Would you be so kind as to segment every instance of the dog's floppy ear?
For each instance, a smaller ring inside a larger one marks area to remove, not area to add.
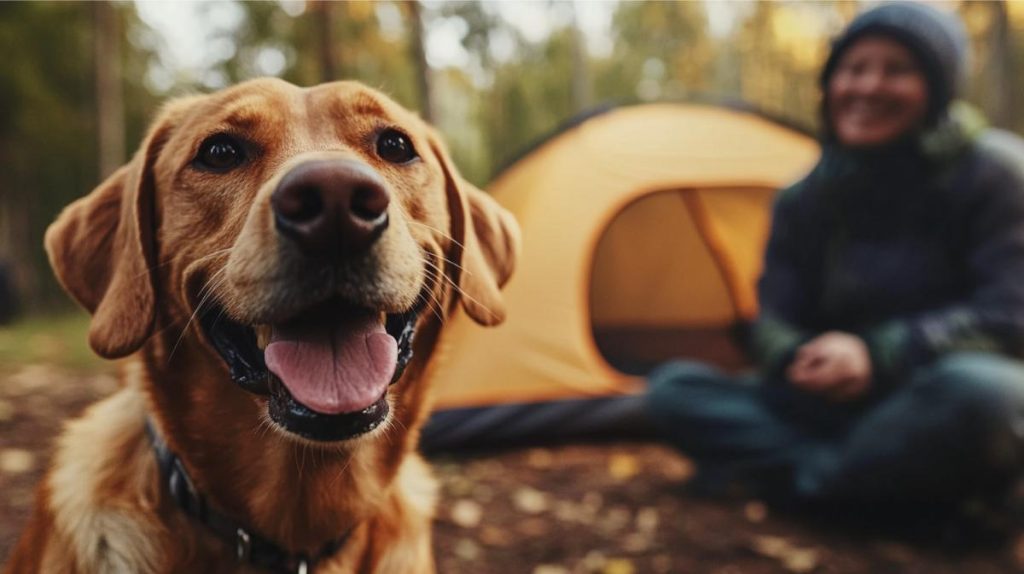
[[[520,231],[514,217],[489,196],[464,180],[456,170],[440,140],[436,136],[431,138],[431,146],[444,171],[451,224],[452,236],[455,241],[452,259],[458,266],[453,269],[454,280],[460,291],[458,295],[466,312],[479,324],[488,326],[500,324],[505,319],[505,308],[499,290],[508,280],[513,272],[520,247]]]
[[[165,112],[150,131],[139,151],[130,162],[120,168],[90,193],[67,206],[45,233],[45,247],[58,280],[69,294],[92,314],[89,335],[90,346],[98,354],[107,358],[123,357],[139,349],[152,332],[155,319],[154,254],[154,197],[152,167],[170,129],[169,113]]]

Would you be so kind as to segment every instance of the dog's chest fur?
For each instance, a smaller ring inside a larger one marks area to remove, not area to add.
[[[262,572],[236,562],[226,542],[216,538],[174,506],[165,493],[145,428],[147,401],[139,380],[141,369],[129,369],[128,383],[122,390],[89,408],[83,417],[68,424],[54,454],[54,470],[47,478],[45,486],[55,532],[40,559],[42,572],[67,573],[77,572],[157,574],[167,572]],[[339,553],[317,566],[317,573],[341,573],[360,572],[364,563],[376,563],[380,572],[407,572],[430,571],[429,527],[438,491],[426,464],[417,455],[406,458],[379,514],[360,525]],[[387,547],[376,548],[372,542],[375,538],[391,540]],[[69,554],[75,556],[75,565],[65,562]]]

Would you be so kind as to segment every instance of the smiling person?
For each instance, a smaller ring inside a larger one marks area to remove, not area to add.
[[[650,376],[649,408],[670,441],[699,462],[701,484],[712,487],[738,481],[767,497],[799,503],[854,503],[862,508],[953,507],[977,497],[999,499],[1018,476],[1024,456],[1024,298],[1024,142],[1011,134],[986,127],[978,114],[956,101],[964,72],[967,47],[962,25],[954,16],[921,4],[893,3],[861,13],[836,39],[822,72],[822,157],[810,174],[778,196],[759,291],[761,311],[753,330],[752,347],[761,371],[738,381],[702,364],[679,362],[661,367]]]

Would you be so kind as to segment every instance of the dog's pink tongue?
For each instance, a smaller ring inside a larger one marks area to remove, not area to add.
[[[277,376],[295,399],[312,410],[325,414],[334,414],[360,411],[376,402],[385,392],[396,368],[397,346],[395,339],[388,335],[376,315],[368,313],[349,313],[341,317],[337,316],[301,324],[274,326],[270,342],[265,351],[265,361],[269,370]]]

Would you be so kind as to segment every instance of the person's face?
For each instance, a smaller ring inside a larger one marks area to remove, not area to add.
[[[928,107],[928,94],[927,81],[915,58],[908,48],[894,40],[880,36],[867,36],[857,40],[843,52],[826,87],[826,95],[829,114],[828,120],[840,144],[852,147],[872,147],[890,143],[918,127],[923,123]]]

